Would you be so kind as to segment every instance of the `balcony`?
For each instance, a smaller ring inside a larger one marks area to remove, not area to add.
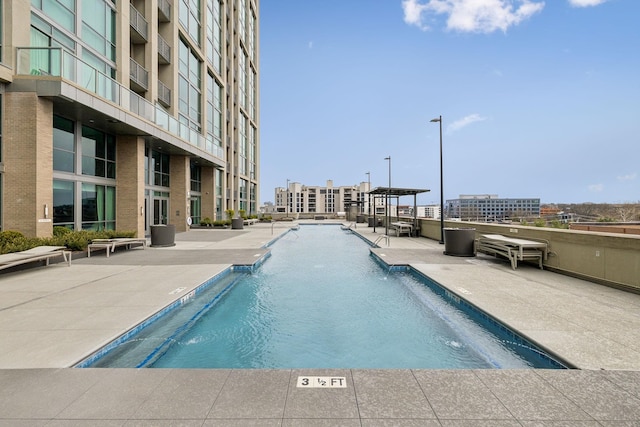
[[[16,75],[39,81],[44,80],[56,82],[52,78],[57,78],[83,91],[105,100],[123,110],[151,123],[174,137],[202,150],[223,161],[225,157],[225,150],[216,143],[213,139],[203,135],[181,123],[159,106],[153,104],[67,51],[59,47],[47,48],[16,48]],[[60,89],[56,90],[53,95],[49,91],[47,96],[58,96]]]
[[[169,108],[171,105],[171,89],[168,88],[162,81],[158,80],[158,102],[164,106],[165,107]]]
[[[142,14],[132,5],[130,5],[130,26],[131,30],[130,34],[131,40],[134,44],[139,44],[148,42],[148,24],[146,20]]]
[[[171,64],[171,47],[168,43],[162,36],[158,35],[158,64]]]
[[[149,72],[141,65],[131,58],[130,61],[130,73],[131,87],[136,93],[145,92],[148,90]]]
[[[171,20],[171,4],[169,0],[158,0],[158,21],[161,22],[170,22]]]

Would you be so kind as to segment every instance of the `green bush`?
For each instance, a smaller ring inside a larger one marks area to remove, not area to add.
[[[208,226],[214,223],[213,222],[211,218],[207,217],[203,218],[202,218],[199,225]]]
[[[69,250],[80,251],[86,250],[88,245],[93,239],[104,238],[129,237],[133,237],[137,234],[132,231],[118,231],[114,230],[92,231],[86,230],[76,231],[70,230],[64,227],[54,227],[53,237],[47,238],[26,238],[21,233],[13,231],[6,231],[0,232],[0,254],[22,251],[30,249],[34,247],[46,245],[57,246],[66,246]]]
[[[19,232],[15,231],[7,230],[8,231],[4,231],[0,232],[0,246],[4,246],[6,244],[11,242],[16,239],[20,238],[24,238],[23,234]]]

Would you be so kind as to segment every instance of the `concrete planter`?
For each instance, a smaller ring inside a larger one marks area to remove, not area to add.
[[[244,222],[243,218],[233,218],[232,221],[231,228],[234,229],[243,229],[244,225]]]

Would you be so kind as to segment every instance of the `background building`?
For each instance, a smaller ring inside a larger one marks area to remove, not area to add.
[[[259,195],[259,0],[209,0],[205,2],[178,0],[0,0],[1,23],[0,40],[0,193],[0,226],[34,236],[50,236],[55,225],[76,229],[113,229],[137,231],[138,235],[148,234],[152,224],[173,223],[179,231],[187,229],[189,217],[196,223],[201,217],[222,218],[227,208],[256,214]]]
[[[484,195],[460,195],[458,199],[446,200],[445,216],[451,219],[456,219],[478,221],[499,221],[510,219],[525,217],[540,217],[540,198],[499,198],[498,195]]]
[[[369,214],[369,206],[373,207],[373,197],[370,204],[367,193],[369,189],[369,183],[363,182],[358,185],[334,187],[332,181],[328,179],[326,187],[304,185],[296,182],[288,182],[288,188],[280,187],[275,188],[275,211],[279,213],[292,214],[300,213],[309,214],[335,214],[348,211],[350,207],[355,207],[358,213]]]

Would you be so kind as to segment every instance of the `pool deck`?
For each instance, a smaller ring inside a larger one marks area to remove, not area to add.
[[[137,369],[77,369],[69,368],[127,330],[233,264],[252,264],[266,256],[265,244],[287,232],[295,223],[280,222],[247,226],[242,230],[196,230],[177,234],[175,247],[121,249],[108,258],[101,252],[73,260],[71,267],[59,264],[0,274],[0,426],[64,426],[73,425],[128,426],[421,426],[640,426],[640,296],[543,270],[524,264],[514,271],[507,262],[483,255],[467,258],[444,256],[442,245],[425,238],[391,237],[389,245],[371,250],[388,264],[413,266],[460,297],[487,312],[579,369],[567,370],[223,370]],[[307,388],[296,385],[300,376],[344,378],[345,388]],[[385,230],[358,224],[354,231],[374,242]]]

